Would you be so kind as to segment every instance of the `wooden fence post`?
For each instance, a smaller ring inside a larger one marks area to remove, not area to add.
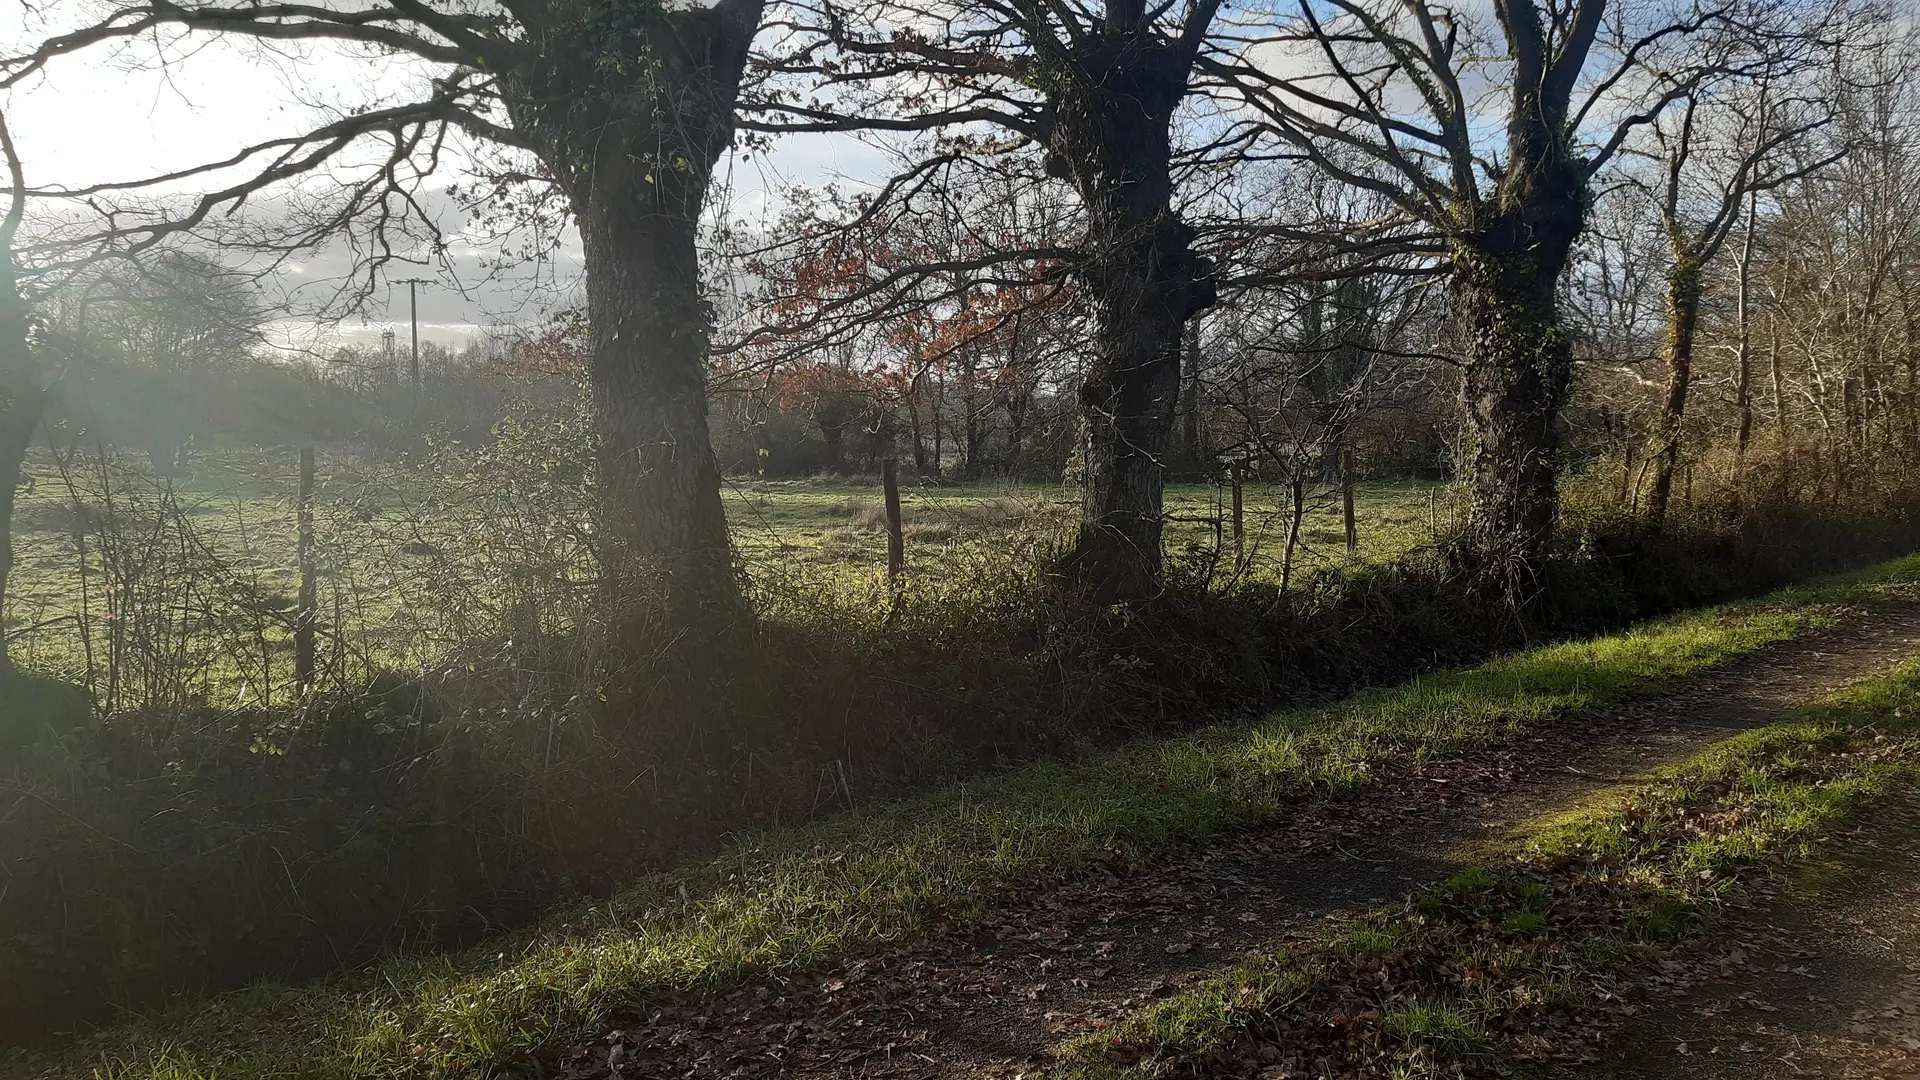
[[[317,591],[314,554],[315,539],[313,506],[315,482],[315,452],[312,444],[301,447],[297,513],[297,561],[299,578],[294,630],[295,689],[301,694],[311,690],[315,679],[315,628],[317,620]]]
[[[1340,460],[1343,507],[1346,547],[1350,555],[1358,551],[1357,526],[1354,487],[1350,456],[1343,446]]]
[[[888,542],[887,584],[891,587],[897,587],[904,570],[904,539],[902,513],[897,476],[897,465],[894,458],[888,457],[883,460],[883,483]]]
[[[1236,462],[1230,466],[1230,476],[1232,503],[1232,530],[1236,575],[1245,569],[1243,478],[1240,464]]]

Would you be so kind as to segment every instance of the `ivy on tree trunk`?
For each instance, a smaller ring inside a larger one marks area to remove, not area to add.
[[[1552,539],[1557,520],[1560,416],[1571,386],[1572,351],[1557,308],[1556,287],[1574,232],[1568,232],[1565,242],[1550,249],[1498,242],[1456,248],[1449,304],[1469,338],[1462,395],[1472,443],[1471,504],[1467,525],[1469,542],[1486,553],[1508,553],[1528,558],[1542,550]]]
[[[1092,357],[1080,387],[1083,514],[1066,566],[1072,578],[1108,600],[1139,600],[1159,587],[1165,475],[1173,451],[1184,326],[1216,301],[1213,267],[1193,247],[1197,234],[1172,208],[1171,141],[1173,113],[1189,89],[1189,47],[1140,29],[1110,24],[1076,44],[1070,63],[1061,65],[1048,95],[1053,111],[1048,170],[1070,181],[1084,204],[1088,222],[1081,272],[1094,310]]]
[[[534,29],[544,37],[534,59],[510,78],[524,99],[515,105],[515,127],[529,138],[569,199],[583,242],[593,352],[590,367],[599,485],[599,539],[609,615],[618,641],[644,646],[650,634],[694,644],[729,633],[745,620],[709,434],[706,382],[711,312],[701,295],[696,237],[712,172],[733,138],[735,98],[762,4],[755,0],[724,0],[710,8],[598,1]]]
[[[1679,462],[1681,431],[1688,403],[1694,347],[1702,297],[1701,264],[1680,253],[1668,275],[1667,298],[1668,319],[1667,342],[1668,386],[1661,411],[1656,420],[1653,450],[1654,473],[1648,501],[1648,522],[1655,532],[1663,528],[1671,502],[1673,483]]]

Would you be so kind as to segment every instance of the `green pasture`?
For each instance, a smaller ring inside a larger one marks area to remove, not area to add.
[[[297,587],[296,453],[236,449],[196,456],[185,475],[163,480],[132,463],[34,461],[15,513],[16,565],[3,621],[16,658],[28,667],[70,677],[115,663],[130,701],[157,681],[173,681],[169,695],[239,705],[281,696],[291,681],[289,629]],[[534,610],[550,622],[563,619],[567,598],[588,588],[590,528],[578,491],[544,481],[537,469],[502,477],[437,461],[372,465],[321,449],[314,512],[324,655],[359,669],[435,664],[450,652],[498,634],[509,611]],[[877,482],[826,478],[786,481],[729,478],[723,493],[743,568],[757,581],[869,589],[884,570],[887,544],[882,492]],[[908,479],[901,490],[909,583],[987,554],[1020,559],[1072,529],[1078,493],[1064,484],[924,483]],[[1431,539],[1432,518],[1446,526],[1445,493],[1426,483],[1368,483],[1355,488],[1357,551],[1348,553],[1338,490],[1310,487],[1291,561],[1292,575],[1390,558]],[[1236,567],[1229,492],[1211,485],[1183,484],[1168,489],[1166,550],[1172,558],[1212,567],[1215,582],[1229,581]],[[1282,486],[1249,483],[1243,490],[1242,573],[1277,580],[1286,572],[1292,494]]]
[[[818,567],[875,574],[886,565],[884,497],[880,486],[832,479],[728,482],[725,496],[735,541],[751,574],[756,564]],[[1013,483],[921,484],[903,480],[901,500],[909,572],[937,568],[941,555],[965,544],[1010,551],[1008,544],[1070,529],[1078,513],[1079,492],[1069,486]],[[1429,483],[1368,483],[1355,486],[1356,553],[1348,555],[1339,491],[1322,488],[1309,489],[1294,558],[1295,570],[1389,559],[1430,540]],[[1233,554],[1230,493],[1208,484],[1175,484],[1166,491],[1166,551],[1173,557],[1204,557],[1219,550],[1222,574],[1229,572]],[[1281,485],[1249,484],[1242,489],[1243,546],[1249,573],[1279,576],[1291,522],[1291,492]],[[1443,492],[1436,513],[1443,527],[1446,510]]]

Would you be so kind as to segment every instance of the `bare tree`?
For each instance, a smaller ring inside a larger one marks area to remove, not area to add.
[[[919,191],[929,176],[969,158],[1001,158],[1038,150],[1047,173],[1078,195],[1083,232],[1068,260],[1094,315],[1088,364],[1080,379],[1083,507],[1077,539],[1064,564],[1068,575],[1099,594],[1118,599],[1143,599],[1159,589],[1165,473],[1172,455],[1184,326],[1216,299],[1215,271],[1178,203],[1179,173],[1196,159],[1195,147],[1182,147],[1181,110],[1203,92],[1200,57],[1210,47],[1224,0],[1067,0],[1061,2],[905,0],[860,4],[816,0],[798,6],[776,72],[824,80],[830,96],[772,92],[749,127],[768,132],[843,130],[939,134],[887,190],[892,196]],[[1017,251],[981,257],[972,267],[1028,257]],[[967,266],[923,269],[927,273],[967,270]]]
[[[45,406],[46,386],[32,342],[31,311],[20,290],[19,266],[14,257],[15,244],[25,213],[27,193],[21,163],[4,116],[0,118],[0,152],[4,152],[10,185],[10,199],[4,219],[0,219],[0,676],[12,670],[4,623],[8,581],[13,567],[12,522],[17,488],[21,481],[25,457]]]
[[[500,184],[524,181],[557,193],[583,237],[593,349],[591,366],[601,495],[599,539],[609,600],[625,611],[662,605],[672,635],[733,624],[741,606],[708,434],[704,376],[710,317],[701,295],[695,238],[714,168],[731,143],[740,78],[763,13],[763,0],[591,0],[587,3],[505,0],[496,7],[453,0],[379,0],[333,5],[205,0],[107,0],[97,18],[5,63],[5,86],[18,86],[64,56],[132,40],[149,41],[161,57],[189,63],[192,44],[214,35],[269,43],[319,42],[426,65],[436,72],[417,98],[370,100],[326,122],[238,150],[228,158],[156,177],[57,193],[90,198],[232,175],[182,209],[115,214],[113,234],[133,251],[200,228],[223,213],[324,168],[345,188],[289,240],[315,243],[357,229],[370,273],[394,257],[391,232],[425,216],[416,197],[420,180],[458,155],[459,139],[501,150]]]
[[[79,414],[101,438],[146,446],[156,472],[171,476],[184,467],[185,448],[196,427],[208,420],[218,392],[217,373],[231,374],[253,361],[269,312],[248,276],[195,253],[169,248],[73,268],[35,304],[44,331],[61,342],[66,364],[55,407],[69,415]]]
[[[1498,0],[1486,11],[1415,0],[1300,0],[1290,33],[1261,53],[1243,52],[1222,75],[1258,88],[1249,101],[1267,135],[1349,186],[1387,199],[1406,220],[1424,223],[1443,236],[1451,266],[1451,305],[1464,346],[1463,399],[1473,445],[1469,539],[1484,550],[1532,557],[1550,540],[1556,524],[1560,420],[1572,377],[1572,342],[1557,305],[1560,280],[1586,223],[1592,178],[1636,131],[1725,64],[1715,42],[1740,20],[1734,5],[1699,8],[1678,4],[1610,6],[1605,0],[1544,4],[1531,0]],[[1496,144],[1486,138],[1496,119],[1505,130]]]
[[[1787,67],[1800,59],[1782,52],[1757,60],[1762,67],[1756,78],[1731,87],[1706,86],[1687,94],[1674,114],[1660,119],[1649,129],[1660,164],[1660,177],[1653,189],[1670,256],[1665,277],[1667,383],[1662,407],[1656,417],[1649,455],[1654,470],[1646,508],[1651,528],[1659,530],[1666,520],[1679,461],[1707,270],[1758,195],[1831,166],[1848,152],[1844,144],[1807,152],[1806,139],[1835,119],[1831,104],[1784,82],[1794,74]],[[1752,254],[1742,256],[1743,269]]]
[[[1851,494],[1847,472],[1882,450],[1911,444],[1919,422],[1912,411],[1920,354],[1912,287],[1920,228],[1920,148],[1911,120],[1920,92],[1913,28],[1890,20],[1849,29],[1843,68],[1825,97],[1837,114],[1825,128],[1810,135],[1809,157],[1849,151],[1831,167],[1782,185],[1759,202],[1750,270],[1757,352],[1764,355],[1773,436],[1783,457],[1774,479],[1784,494],[1805,485],[1814,500]]]

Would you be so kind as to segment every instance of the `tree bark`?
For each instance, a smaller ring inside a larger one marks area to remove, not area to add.
[[[1468,356],[1463,378],[1463,402],[1473,440],[1467,540],[1485,553],[1505,553],[1528,559],[1540,553],[1551,540],[1557,523],[1559,423],[1571,384],[1572,348],[1557,311],[1556,287],[1577,229],[1561,227],[1549,243],[1521,244],[1514,226],[1456,249],[1450,299],[1456,317],[1469,335]],[[1577,223],[1580,211],[1576,200],[1571,212]]]
[[[1053,97],[1054,120],[1048,169],[1073,184],[1086,210],[1088,226],[1080,271],[1094,306],[1093,356],[1081,389],[1083,519],[1065,565],[1073,579],[1103,600],[1134,601],[1151,596],[1160,586],[1165,476],[1171,452],[1181,377],[1181,342],[1186,322],[1216,301],[1213,267],[1192,248],[1197,234],[1172,208],[1171,131],[1173,113],[1187,92],[1190,58],[1176,43],[1159,41],[1147,30],[1110,26],[1081,39]]]
[[[921,419],[921,407],[925,385],[925,372],[914,374],[908,385],[906,400],[909,416],[913,456],[917,475],[924,477],[930,475],[928,451]]]
[[[944,414],[946,385],[943,370],[936,371],[932,384],[933,390],[931,405],[932,435],[932,448],[930,464],[931,476],[939,480],[943,475],[945,451],[944,440]]]
[[[15,561],[11,529],[17,491],[32,433],[41,416],[44,398],[41,390],[9,371],[0,375],[0,676],[10,670],[11,662],[4,622],[9,580]]]
[[[582,236],[593,349],[590,372],[596,429],[603,592],[616,643],[648,649],[650,640],[698,644],[745,621],[709,435],[706,379],[710,310],[701,297],[696,235],[712,171],[733,137],[735,101],[749,45],[759,23],[761,0],[723,0],[711,9],[635,11],[607,3],[569,10],[569,21],[541,27],[548,40],[537,68],[514,73],[516,129],[528,133],[568,195]]]
[[[1282,592],[1289,591],[1296,552],[1300,543],[1304,524],[1305,486],[1303,477],[1296,472],[1291,478],[1289,486],[1291,501],[1288,532],[1283,560],[1281,587]]]
[[[1204,466],[1204,455],[1201,448],[1200,428],[1201,394],[1201,354],[1198,326],[1190,322],[1186,329],[1186,357],[1187,365],[1182,398],[1182,467],[1198,474]]]
[[[0,343],[0,676],[5,676],[13,669],[4,622],[9,580],[16,560],[11,539],[16,496],[31,438],[43,415],[46,397],[39,368],[30,345],[30,311],[18,291],[10,251],[2,251],[0,259]]]
[[[1027,420],[1033,393],[1033,385],[1026,373],[1026,360],[1021,350],[1021,322],[1017,317],[1012,323],[1008,339],[1005,370],[1012,378],[1002,382],[1002,403],[1008,423],[1004,472],[1009,478],[1023,473],[1023,457]]]
[[[1462,392],[1474,445],[1465,543],[1485,563],[1529,564],[1545,554],[1557,527],[1560,415],[1569,395],[1572,367],[1571,339],[1558,312],[1557,288],[1574,244],[1585,227],[1590,195],[1589,165],[1573,150],[1575,127],[1569,102],[1593,38],[1573,36],[1552,50],[1537,4],[1512,2],[1495,6],[1515,64],[1504,161],[1490,196],[1467,205],[1469,226],[1454,233],[1450,300],[1456,318],[1470,338]],[[1603,4],[1581,5],[1576,22],[1603,12]],[[1505,571],[1510,599],[1518,577]]]
[[[962,437],[964,455],[963,478],[969,481],[977,480],[982,474],[984,465],[983,454],[988,433],[985,410],[979,403],[978,383],[979,377],[978,345],[968,345],[961,350],[961,380]]]
[[[1742,247],[1737,267],[1737,286],[1736,309],[1737,338],[1736,407],[1737,414],[1736,453],[1740,468],[1744,473],[1745,459],[1751,445],[1754,420],[1752,384],[1751,270],[1755,247],[1757,216],[1757,193],[1749,195]]]
[[[1009,477],[1024,475],[1024,456],[1028,402],[1025,390],[1016,390],[1008,399],[1004,406],[1008,422],[1005,467],[1005,474]]]
[[[1651,454],[1655,468],[1648,501],[1648,523],[1656,533],[1663,528],[1670,506],[1673,482],[1680,458],[1681,432],[1688,402],[1695,341],[1702,295],[1701,266],[1693,259],[1681,255],[1669,272],[1667,295],[1668,318],[1667,341],[1668,387],[1661,412],[1656,421]]]
[[[602,180],[582,215],[588,297],[595,342],[590,374],[598,440],[600,542],[612,600],[624,607],[647,597],[665,602],[664,613],[675,627],[737,615],[739,599],[720,494],[720,478],[710,445],[704,372],[706,333],[698,294],[693,222],[658,214],[632,213],[631,197],[639,177]]]
[[[1244,500],[1244,484],[1240,463],[1236,461],[1230,467],[1232,530],[1234,550],[1234,572],[1236,576],[1244,571],[1246,564]]]

